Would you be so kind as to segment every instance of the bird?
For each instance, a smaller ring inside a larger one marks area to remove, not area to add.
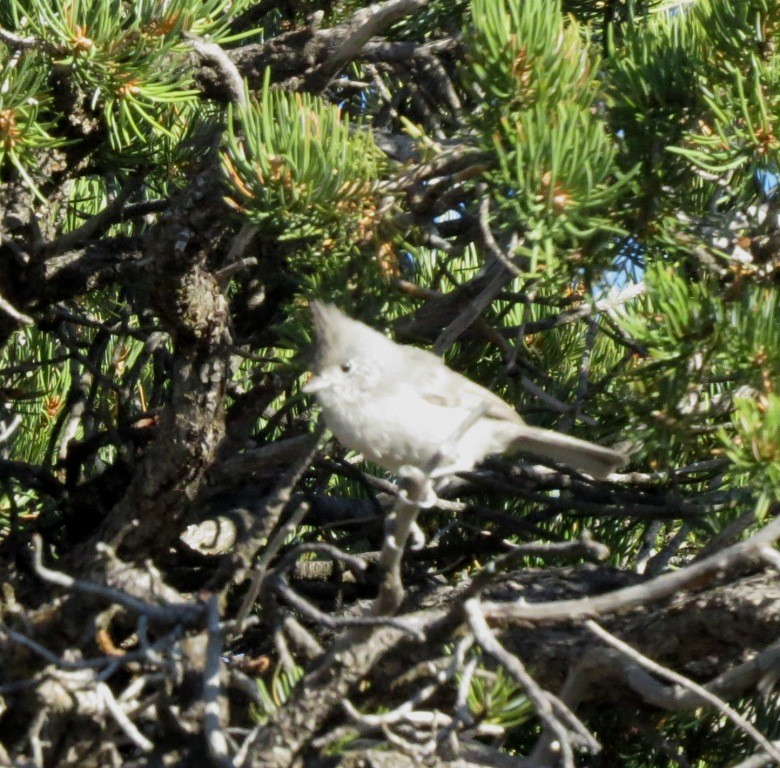
[[[441,358],[426,350],[397,343],[371,327],[345,314],[335,305],[314,300],[311,304],[315,341],[315,352],[311,375],[303,390],[314,395],[321,407],[325,423],[343,446],[358,451],[368,460],[397,475],[405,466],[425,470],[435,468],[438,476],[469,471],[491,454],[528,453],[561,463],[597,479],[604,479],[628,462],[625,453],[558,432],[528,425],[514,408],[491,391],[448,367]]]

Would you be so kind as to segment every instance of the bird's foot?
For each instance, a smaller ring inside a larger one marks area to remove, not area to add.
[[[426,509],[435,506],[438,499],[434,489],[432,478],[417,467],[410,465],[404,465],[398,469],[399,489],[399,496],[407,503]]]

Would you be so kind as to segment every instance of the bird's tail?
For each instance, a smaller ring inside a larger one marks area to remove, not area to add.
[[[627,465],[628,458],[624,453],[554,431],[524,425],[522,431],[510,446],[510,451],[519,451],[526,452],[557,461],[598,479],[603,479],[613,472]]]

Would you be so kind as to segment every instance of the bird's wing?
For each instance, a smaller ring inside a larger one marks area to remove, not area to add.
[[[516,410],[498,396],[459,373],[447,367],[439,357],[427,351],[408,346],[408,351],[414,353],[407,358],[409,364],[408,383],[427,401],[443,407],[458,408],[471,411],[484,407],[483,417],[521,424],[524,423]]]

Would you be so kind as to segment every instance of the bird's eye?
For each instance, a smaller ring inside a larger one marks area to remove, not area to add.
[[[344,373],[348,373],[351,370],[352,366],[351,362],[347,361],[341,364],[341,369]]]

